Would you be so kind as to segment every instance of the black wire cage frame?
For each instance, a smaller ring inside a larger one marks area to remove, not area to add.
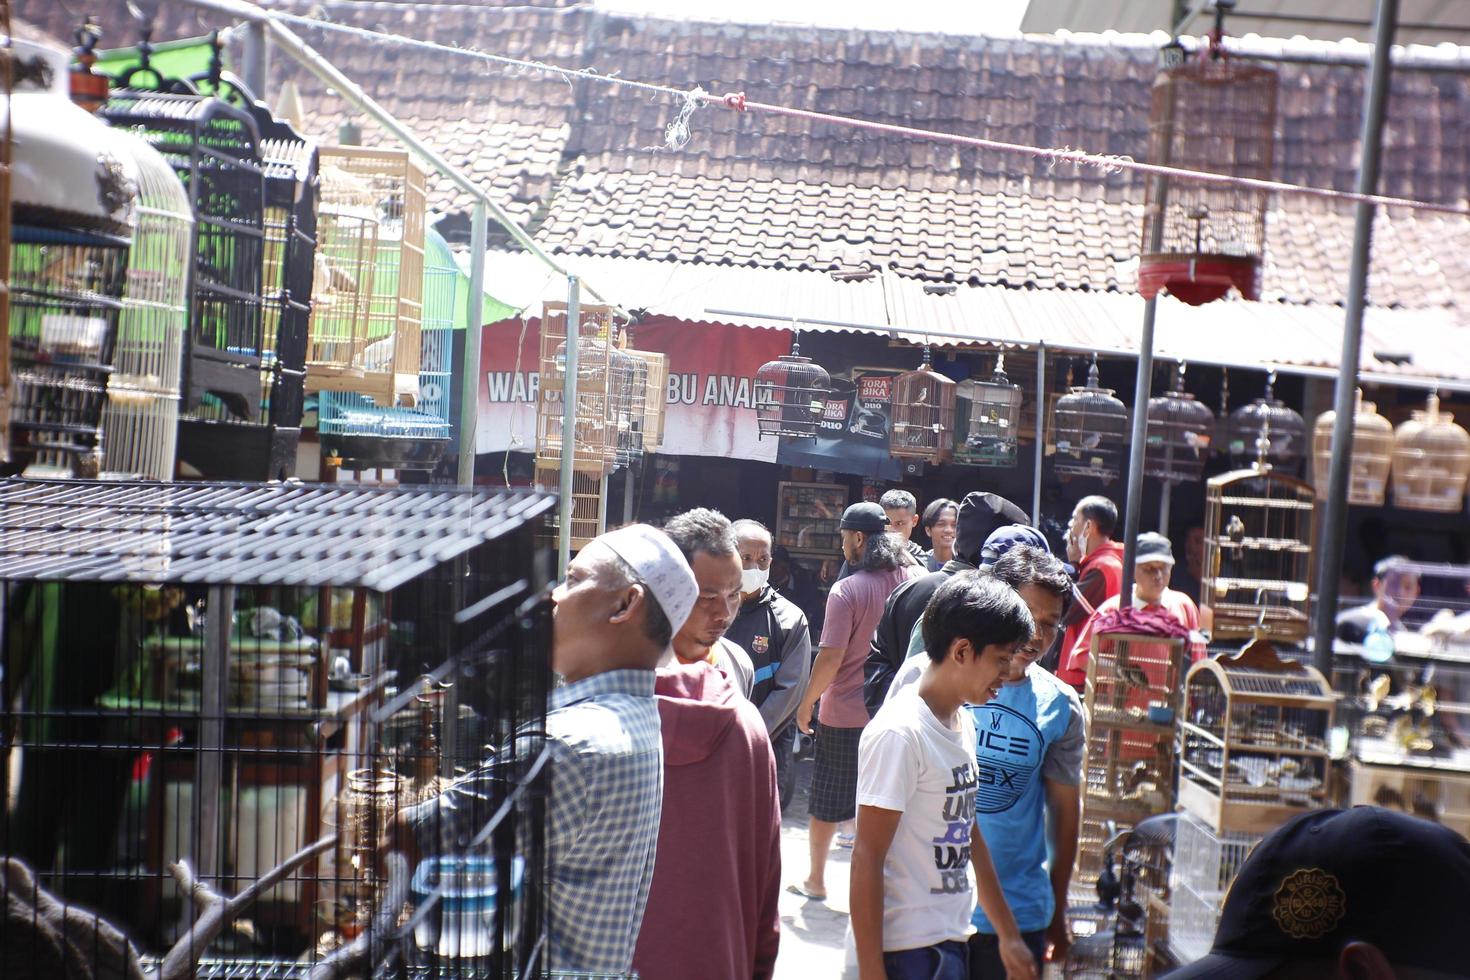
[[[183,954],[191,977],[306,977],[347,960],[376,975],[509,978],[543,976],[545,857],[545,705],[550,686],[550,556],[536,536],[555,499],[539,493],[322,486],[0,480],[0,693],[3,703],[0,775],[19,791],[6,797],[0,829],[0,861],[23,861],[68,910],[97,915],[122,931],[143,967]],[[431,798],[456,774],[483,765],[485,746],[499,765],[468,844],[423,842],[425,862],[393,877],[374,858],[388,821],[399,808]],[[191,904],[183,873],[235,893],[314,846],[310,856],[256,897],[238,926],[199,940],[202,912]],[[0,975],[10,975],[25,944],[24,923],[0,922]],[[400,924],[405,897],[414,913]]]

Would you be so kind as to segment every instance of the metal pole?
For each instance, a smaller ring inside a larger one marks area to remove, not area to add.
[[[576,275],[567,275],[568,299],[566,315],[566,335],[563,392],[563,412],[560,461],[558,559],[559,577],[564,577],[570,560],[571,525],[574,508],[573,489],[573,468],[575,453],[575,431],[578,375],[578,351],[580,335],[580,282]]]
[[[473,209],[471,226],[470,291],[462,367],[459,452],[457,482],[462,487],[473,486],[480,384],[483,305],[487,225],[487,210],[484,202],[477,202]]]
[[[246,86],[257,99],[270,101],[266,89],[269,72],[269,42],[266,25],[260,22],[251,22],[246,25],[244,33],[242,75]]]
[[[1034,468],[1031,519],[1032,525],[1039,528],[1041,524],[1042,476],[1044,453],[1044,427],[1046,407],[1046,360],[1047,352],[1045,343],[1039,343],[1037,349],[1037,373]]]
[[[1324,503],[1317,571],[1317,600],[1314,630],[1314,664],[1330,678],[1348,506],[1347,500],[1363,318],[1366,305],[1374,205],[1359,202],[1356,207],[1345,320],[1336,392],[1331,461]],[[1382,144],[1382,128],[1390,84],[1390,48],[1395,36],[1399,0],[1377,0],[1374,43],[1362,129],[1360,165],[1356,187],[1374,189],[1378,183]]]
[[[1120,584],[1120,603],[1125,609],[1131,604],[1135,559],[1135,542],[1139,530],[1147,425],[1147,406],[1151,394],[1154,336],[1157,298],[1146,300],[1139,346],[1131,434],[1127,489],[1124,522],[1124,551]],[[1161,238],[1162,215],[1152,225],[1155,238]],[[1155,242],[1150,251],[1158,251],[1159,243]]]
[[[636,481],[631,463],[625,469],[625,479],[622,524],[626,525],[632,523],[635,509]]]
[[[1165,480],[1162,485],[1158,526],[1158,532],[1168,537],[1169,531],[1172,491],[1174,484],[1173,480]]]

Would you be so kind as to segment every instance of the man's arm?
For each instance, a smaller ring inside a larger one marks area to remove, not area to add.
[[[1077,854],[1080,826],[1080,787],[1076,784],[1067,784],[1048,779],[1045,783],[1047,805],[1054,818],[1055,838],[1050,877],[1055,902],[1053,916],[1047,930],[1047,941],[1050,946],[1049,961],[1063,962],[1071,945],[1067,916],[1068,895],[1072,873]]]
[[[1034,980],[1037,975],[1037,965],[1031,952],[1022,939],[1018,926],[1005,898],[977,820],[971,823],[971,863],[975,874],[979,903],[986,917],[995,928],[999,944],[999,954],[1007,972],[1007,980]]]
[[[883,911],[884,907],[883,866],[903,812],[870,805],[859,805],[857,815],[857,832],[851,860],[849,905],[851,922],[858,960],[860,980],[882,980],[886,977],[883,961]]]
[[[812,734],[811,720],[814,705],[836,677],[846,652],[844,648],[824,646],[820,648],[805,692],[802,697],[796,716],[798,728],[805,734]]]
[[[784,639],[779,666],[773,678],[773,686],[760,709],[769,734],[774,734],[794,716],[804,693],[809,674],[811,639],[805,615],[798,613],[794,622],[788,625],[783,624]]]

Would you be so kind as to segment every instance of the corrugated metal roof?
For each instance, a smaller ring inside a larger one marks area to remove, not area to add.
[[[612,287],[623,307],[684,320],[769,329],[853,330],[954,343],[1025,346],[1136,355],[1145,301],[1136,294],[935,284],[888,274],[842,282],[826,273],[604,257],[565,257],[571,269]],[[1337,368],[1344,314],[1338,306],[1271,303],[1228,300],[1193,308],[1165,295],[1159,301],[1156,322],[1156,355],[1197,363],[1307,371]],[[1390,383],[1470,388],[1470,321],[1454,309],[1368,309],[1365,318],[1361,371]],[[565,300],[565,284],[527,254],[496,252],[487,259],[486,291],[532,316],[543,300]]]

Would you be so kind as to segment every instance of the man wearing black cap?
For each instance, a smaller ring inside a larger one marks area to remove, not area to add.
[[[1267,836],[1250,854],[1227,894],[1211,952],[1205,958],[1167,975],[1170,980],[1294,980],[1298,978],[1358,980],[1428,980],[1470,977],[1470,952],[1464,934],[1470,918],[1470,843],[1450,829],[1390,810],[1363,806],[1345,810],[1319,810],[1297,817]]]

